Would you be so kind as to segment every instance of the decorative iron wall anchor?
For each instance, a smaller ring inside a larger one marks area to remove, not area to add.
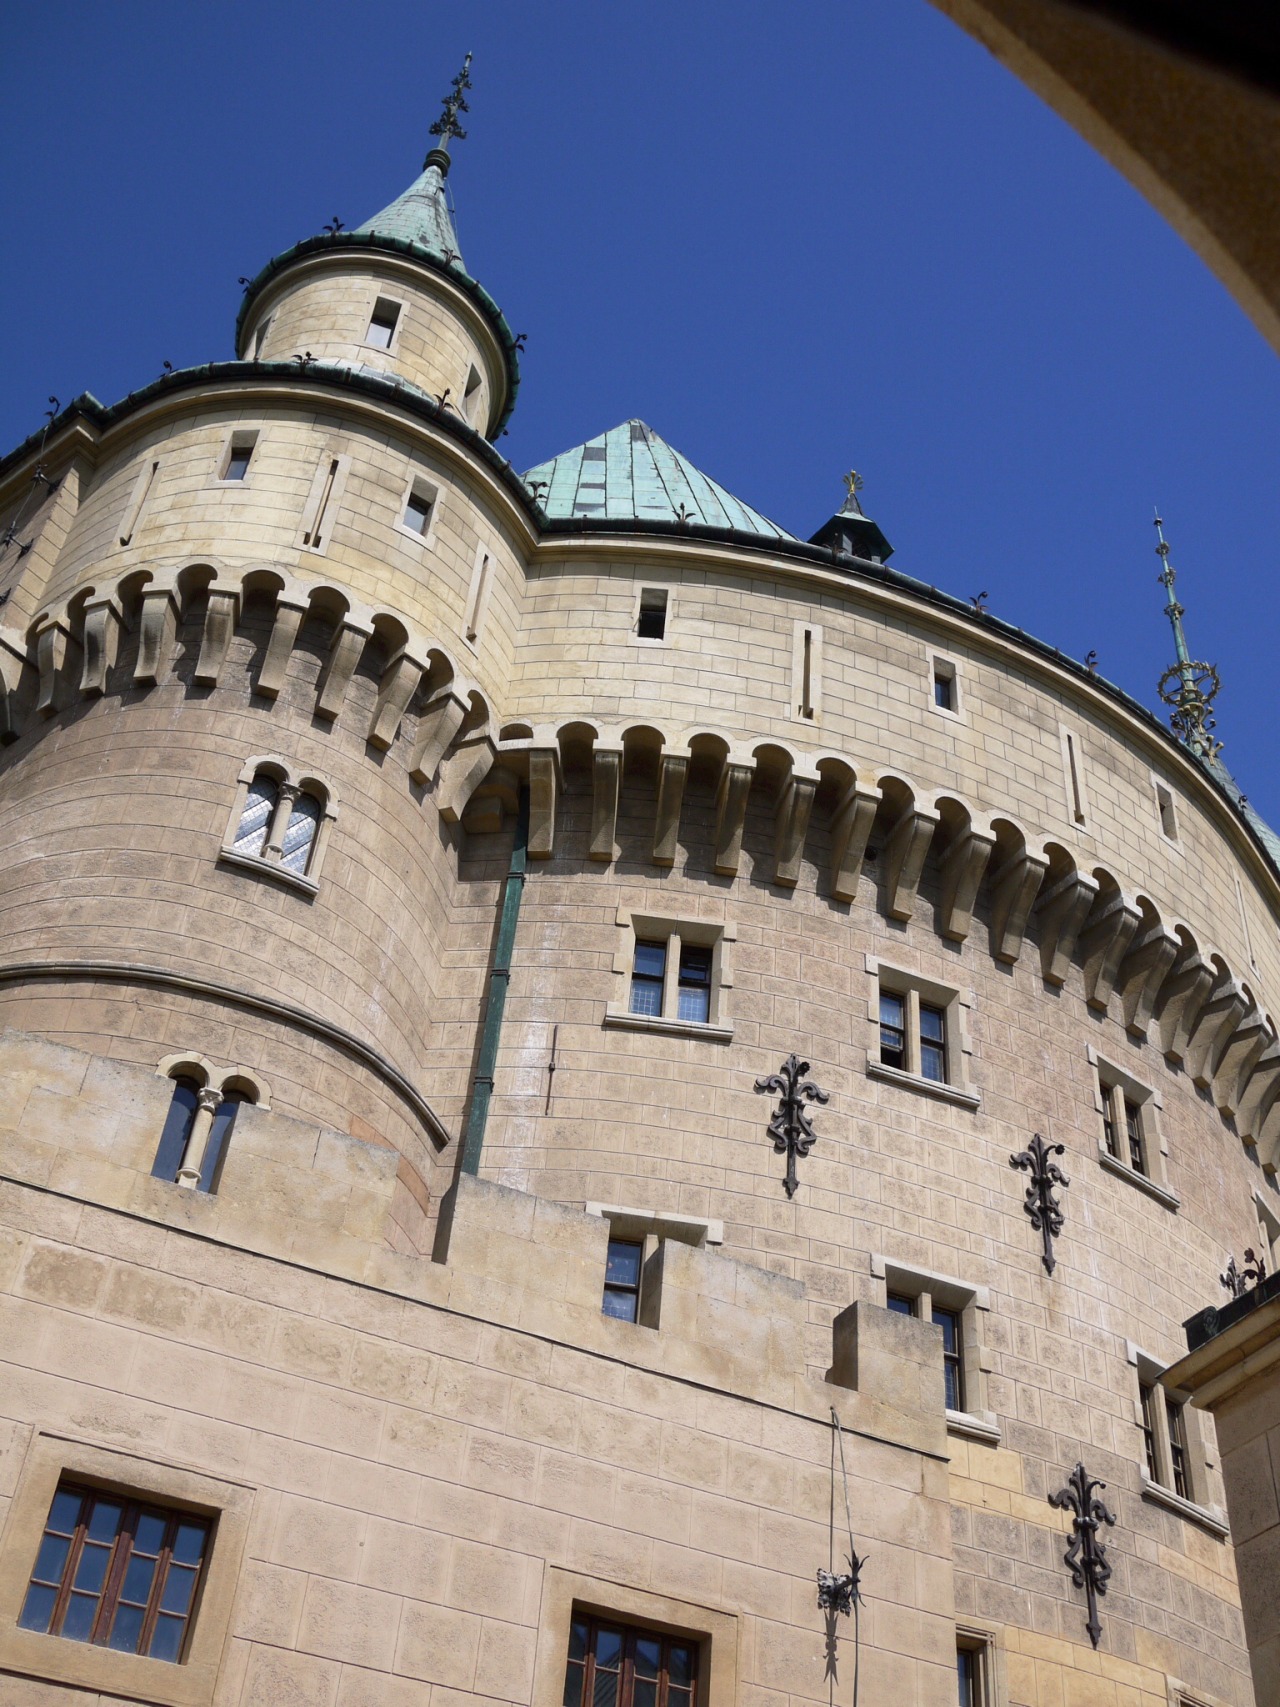
[[[1053,1193],[1055,1187],[1067,1187],[1071,1183],[1059,1166],[1051,1160],[1052,1156],[1066,1154],[1063,1144],[1048,1144],[1037,1132],[1027,1150],[1010,1156],[1010,1166],[1030,1173],[1031,1179],[1024,1196],[1024,1207],[1034,1229],[1042,1234],[1044,1267],[1051,1276],[1056,1264],[1052,1241],[1061,1233],[1065,1214]]]
[[[1226,1271],[1219,1276],[1220,1283],[1234,1299],[1261,1283],[1267,1273],[1264,1255],[1248,1247],[1244,1253],[1245,1264],[1244,1268],[1237,1268],[1234,1255],[1230,1254]]]
[[[1048,1496],[1051,1506],[1073,1512],[1073,1537],[1064,1554],[1064,1562],[1071,1571],[1074,1586],[1086,1588],[1088,1607],[1087,1629],[1095,1650],[1099,1644],[1101,1628],[1097,1610],[1097,1599],[1105,1594],[1112,1572],[1106,1557],[1106,1548],[1099,1538],[1101,1524],[1114,1525],[1116,1519],[1096,1496],[1096,1491],[1105,1488],[1106,1484],[1089,1476],[1082,1463],[1078,1461],[1064,1488]]]
[[[783,1063],[779,1072],[757,1080],[754,1087],[756,1094],[777,1094],[781,1100],[768,1125],[768,1134],[773,1139],[775,1152],[788,1155],[784,1184],[788,1197],[793,1196],[798,1184],[795,1167],[796,1157],[806,1157],[816,1139],[809,1116],[804,1110],[804,1102],[828,1103],[830,1094],[804,1078],[810,1068],[810,1063],[792,1054]]]

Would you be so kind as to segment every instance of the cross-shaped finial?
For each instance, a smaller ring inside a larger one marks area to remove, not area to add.
[[[439,146],[447,150],[451,138],[465,139],[466,133],[458,122],[458,114],[468,112],[469,108],[464,96],[464,91],[472,87],[468,72],[472,56],[468,51],[461,72],[454,78],[450,93],[445,99],[441,116],[430,128],[429,134],[440,139]]]
[[[860,474],[855,471],[850,471],[844,478],[844,485],[849,499],[856,503],[858,492],[864,487],[864,481]]]

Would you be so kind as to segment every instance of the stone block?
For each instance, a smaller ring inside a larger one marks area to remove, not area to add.
[[[838,1315],[833,1324],[833,1360],[828,1379],[902,1411],[942,1416],[945,1409],[941,1327],[857,1300]]]
[[[457,1689],[468,1690],[473,1687],[482,1621],[464,1612],[408,1600],[403,1607],[394,1662],[395,1672]]]

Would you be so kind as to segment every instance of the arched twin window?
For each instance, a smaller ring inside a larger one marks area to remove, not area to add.
[[[230,818],[221,856],[238,864],[259,866],[266,873],[312,891],[316,885],[326,832],[335,815],[331,790],[312,776],[295,779],[283,759],[250,759],[240,776],[240,785]]]
[[[238,1108],[242,1104],[258,1102],[257,1088],[248,1080],[228,1076],[219,1086],[208,1082],[203,1070],[194,1063],[184,1063],[170,1074],[174,1088],[151,1172],[153,1177],[213,1195],[218,1189]]]

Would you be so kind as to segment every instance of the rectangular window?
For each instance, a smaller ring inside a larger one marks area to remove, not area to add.
[[[1146,1128],[1147,1117],[1142,1101],[1123,1085],[1110,1079],[1100,1071],[1098,1083],[1102,1109],[1103,1142],[1107,1155],[1146,1179],[1151,1176]]]
[[[1139,1385],[1145,1457],[1149,1475],[1153,1481],[1160,1482],[1160,1477],[1157,1442],[1156,1415],[1156,1392],[1153,1386],[1143,1383]]]
[[[1183,1406],[1166,1393],[1165,1402],[1173,1491],[1186,1500],[1191,1498],[1188,1469],[1188,1458],[1185,1433]]]
[[[994,1699],[990,1643],[977,1636],[966,1632],[957,1635],[956,1658],[957,1696],[958,1707],[993,1707]]]
[[[257,431],[237,430],[230,435],[219,478],[225,482],[238,482],[246,480],[258,438]]]
[[[895,974],[893,984],[880,983],[878,991],[878,1052],[881,1065],[939,1084],[948,1084],[952,1081],[948,1007],[937,998],[939,992],[927,985],[922,989],[898,987],[899,975]]]
[[[802,654],[799,708],[800,715],[808,720],[814,718],[813,691],[814,681],[813,630],[806,626],[802,635]]]
[[[435,495],[432,490],[416,480],[411,487],[407,496],[402,523],[405,529],[420,536],[425,536],[429,527]]]
[[[668,590],[664,588],[644,588],[640,590],[636,629],[637,638],[660,641],[664,639],[667,618]]]
[[[679,960],[677,1003],[677,1018],[696,1023],[708,1023],[710,1014],[712,951],[709,946],[682,943]]]
[[[401,304],[391,299],[379,297],[376,302],[366,335],[365,343],[379,349],[389,349],[393,340],[401,310]]]
[[[1076,736],[1064,728],[1061,732],[1064,764],[1068,789],[1068,797],[1072,820],[1077,824],[1085,825],[1086,819],[1081,749]]]
[[[610,1238],[608,1245],[605,1281],[601,1313],[617,1319],[635,1323],[638,1319],[644,1242]]]
[[[631,1627],[611,1620],[576,1613],[571,1622],[562,1707],[699,1707],[698,1646],[690,1640]]]
[[[21,1628],[173,1662],[181,1661],[187,1644],[198,1586],[208,1553],[210,1522],[178,1510],[136,1502],[127,1497],[65,1482],[55,1493],[19,1620]]]
[[[1123,1097],[1123,1105],[1130,1166],[1137,1172],[1146,1174],[1140,1122],[1140,1112],[1138,1106],[1127,1097]]]
[[[945,1012],[940,1008],[921,1003],[919,1011],[920,1019],[920,1071],[922,1076],[937,1082],[946,1082],[946,1057]]]
[[[933,704],[939,709],[946,711],[955,711],[955,669],[953,665],[943,660],[935,659],[933,667]]]
[[[631,1013],[654,1017],[661,1016],[667,957],[666,942],[637,940],[631,986],[630,1009]]]
[[[932,1307],[932,1320],[941,1327],[943,1335],[944,1380],[947,1409],[955,1411],[965,1411],[961,1326],[960,1312],[943,1308],[934,1303]]]
[[[906,1030],[906,998],[898,993],[882,990],[880,994],[880,1057],[882,1064],[902,1070],[907,1070]]]
[[[790,715],[795,719],[815,723],[820,720],[822,712],[822,674],[823,630],[821,626],[798,618],[794,623],[793,637]]]
[[[918,1299],[910,1295],[889,1291],[886,1296],[886,1306],[889,1311],[914,1318],[918,1315]]]

